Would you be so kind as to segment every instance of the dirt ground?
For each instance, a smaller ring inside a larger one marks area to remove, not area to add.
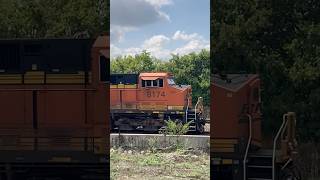
[[[189,152],[185,150],[177,150],[173,152],[160,152],[142,151],[138,151],[118,149],[111,149],[110,154],[111,179],[116,180],[136,179],[147,180],[151,179],[154,180],[167,180],[173,179],[178,180],[182,179],[199,180],[205,180],[210,179],[210,162],[208,153],[198,152]]]

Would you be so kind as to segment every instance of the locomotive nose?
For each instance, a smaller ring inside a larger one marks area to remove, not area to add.
[[[191,95],[192,93],[192,89],[190,85],[187,90],[187,93]]]

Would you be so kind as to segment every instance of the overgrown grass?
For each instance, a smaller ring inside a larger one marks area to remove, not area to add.
[[[120,148],[118,149],[111,149],[110,154],[111,179],[117,180],[128,179],[147,179],[159,180],[162,179],[199,179],[201,180],[210,179],[210,165],[209,154],[198,151],[191,152],[186,150],[179,149],[171,152],[162,153],[164,152],[153,152],[153,154],[150,150],[144,151],[140,151],[124,150]]]

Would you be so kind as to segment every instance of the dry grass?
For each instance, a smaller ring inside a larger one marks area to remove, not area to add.
[[[146,180],[150,179],[154,180],[175,179],[197,179],[201,180],[210,179],[210,162],[208,153],[198,152],[190,152],[182,150],[177,150],[173,152],[157,152],[151,153],[151,151],[139,151],[125,150],[121,149],[111,149],[110,154],[111,179],[115,180],[136,179]]]

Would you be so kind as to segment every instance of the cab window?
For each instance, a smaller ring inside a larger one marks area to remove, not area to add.
[[[142,80],[141,83],[142,83],[141,86],[144,87],[163,87],[163,79],[158,79],[154,80]]]
[[[152,85],[151,80],[146,80],[146,87],[151,87]]]
[[[153,80],[152,83],[153,88],[154,87],[158,87],[158,80]]]
[[[163,87],[163,79],[158,79],[159,81],[159,87]]]

